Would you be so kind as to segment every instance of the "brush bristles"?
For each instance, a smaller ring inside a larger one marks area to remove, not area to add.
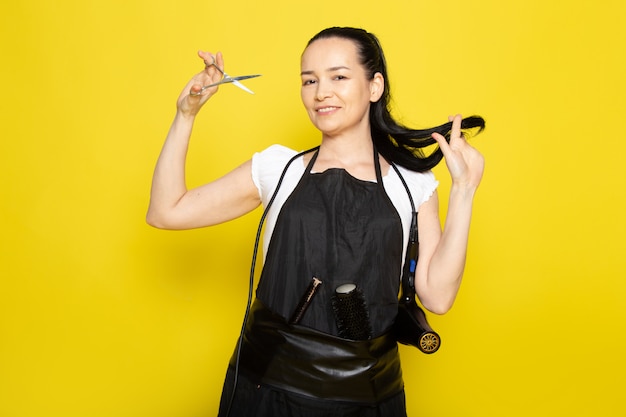
[[[367,307],[362,291],[358,288],[354,287],[351,291],[346,293],[338,291],[332,296],[332,303],[339,336],[346,339],[355,340],[366,340],[371,338],[372,334]]]

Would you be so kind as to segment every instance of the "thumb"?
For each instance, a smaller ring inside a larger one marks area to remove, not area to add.
[[[195,83],[190,87],[189,92],[190,99],[191,98],[197,99],[199,100],[201,98],[203,90],[203,85],[200,83]]]

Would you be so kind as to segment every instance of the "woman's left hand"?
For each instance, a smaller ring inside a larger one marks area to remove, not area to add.
[[[437,142],[444,155],[447,167],[450,173],[453,184],[474,188],[478,187],[481,180],[484,169],[484,159],[481,153],[469,144],[461,131],[461,124],[462,116],[457,114],[456,116],[450,116],[448,121],[452,121],[452,128],[449,144],[441,134],[433,133],[432,136]]]

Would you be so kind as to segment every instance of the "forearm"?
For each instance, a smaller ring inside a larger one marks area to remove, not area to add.
[[[147,219],[148,223],[158,227],[168,210],[173,209],[187,191],[185,176],[185,166],[187,151],[195,117],[177,112],[169,131],[157,162],[153,176]]]
[[[430,304],[426,307],[432,311],[442,314],[448,311],[454,302],[460,286],[465,266],[472,210],[473,200],[476,188],[453,185],[451,189],[446,218],[442,234],[428,266],[427,277],[423,293],[427,294],[425,303]]]

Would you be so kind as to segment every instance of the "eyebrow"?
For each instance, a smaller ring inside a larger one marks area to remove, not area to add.
[[[336,67],[332,67],[325,70],[328,72],[331,72],[339,70],[344,69],[350,70],[350,68],[345,66],[334,66]],[[314,73],[314,71],[310,70],[306,71],[302,71],[301,74],[302,75],[310,75]]]

